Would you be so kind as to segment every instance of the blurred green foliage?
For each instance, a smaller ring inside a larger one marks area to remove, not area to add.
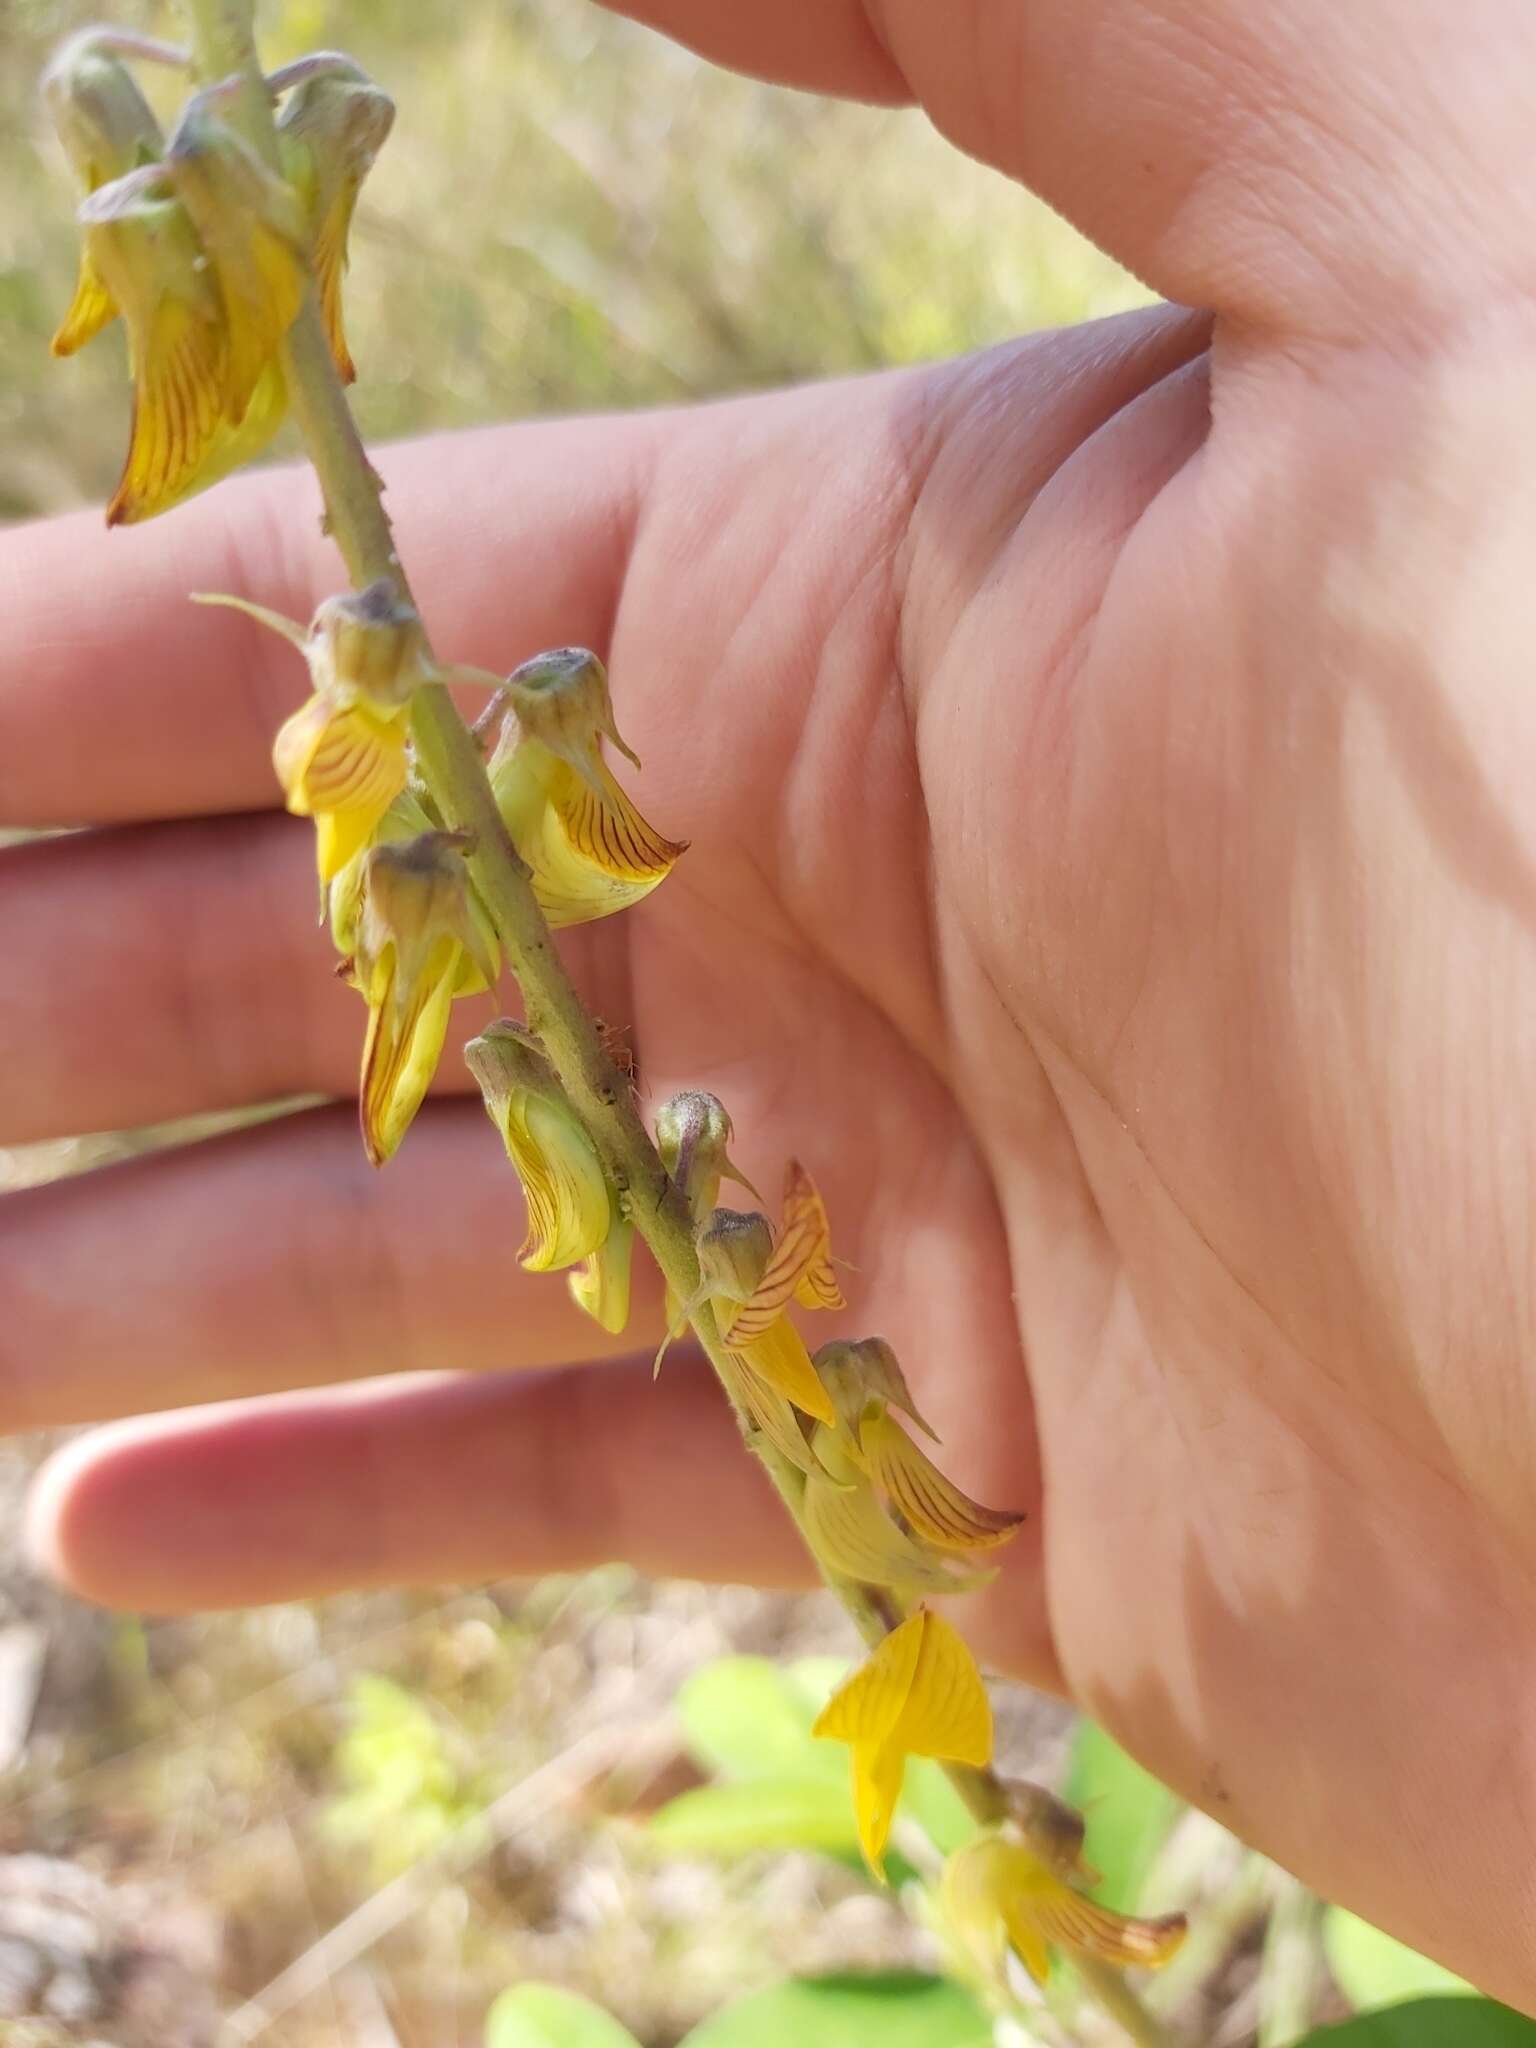
[[[331,1766],[340,1788],[323,1811],[323,1828],[334,1842],[363,1854],[373,1880],[380,1883],[432,1853],[478,1818],[486,1801],[442,1721],[422,1698],[386,1677],[360,1673],[351,1683],[348,1699],[350,1724],[335,1746]]]

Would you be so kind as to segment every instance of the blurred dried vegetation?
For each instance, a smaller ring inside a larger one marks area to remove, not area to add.
[[[660,1862],[630,1825],[602,1820],[675,1788],[679,1763],[666,1708],[682,1675],[721,1650],[843,1647],[840,1621],[818,1603],[643,1584],[622,1569],[505,1592],[359,1598],[190,1623],[105,1619],[63,1603],[15,1564],[0,1580],[0,2031],[17,2048],[81,2041],[195,2048],[206,2042],[412,2044],[471,2042],[489,1996],[529,1971],[571,1982],[609,2004],[657,2048],[727,1995],[793,1966],[891,1960],[911,1947],[904,1920],[826,1863],[793,1856],[728,1868]],[[1038,204],[948,148],[917,115],[831,105],[730,77],[582,0],[471,0],[447,10],[403,0],[286,0],[263,10],[264,47],[275,62],[316,46],[349,48],[400,100],[400,122],[368,188],[355,233],[348,320],[363,373],[356,408],[375,439],[523,413],[644,405],[941,355],[1141,302],[1145,293]],[[0,518],[19,519],[106,497],[122,454],[128,400],[115,336],[62,366],[46,350],[74,276],[70,189],[35,102],[35,79],[50,44],[99,10],[50,0],[6,0],[0,28]],[[0,1152],[0,1190],[100,1163],[165,1133]],[[13,1532],[36,1444],[0,1453],[0,1516]],[[170,9],[118,0],[114,18],[174,35]]]

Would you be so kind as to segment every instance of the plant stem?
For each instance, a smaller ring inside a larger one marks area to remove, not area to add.
[[[420,689],[412,705],[412,733],[419,770],[448,827],[471,835],[470,874],[497,927],[531,1027],[618,1188],[630,1217],[678,1300],[693,1300],[699,1277],[690,1216],[639,1116],[632,1088],[613,1062],[560,959],[522,863],[496,808],[480,751],[443,685]],[[281,349],[290,400],[326,503],[326,530],[335,540],[356,588],[387,577],[407,601],[411,594],[382,501],[382,486],[367,457],[326,341],[313,287]],[[239,74],[245,82],[228,116],[269,166],[278,163],[273,116],[255,45],[251,0],[187,0],[192,22],[195,72],[204,85]],[[823,1578],[844,1606],[864,1641],[873,1647],[904,1617],[893,1597],[828,1570],[804,1533],[802,1474],[755,1431],[732,1400],[742,1433],[768,1472]],[[1139,2048],[1168,2048],[1168,2035],[1121,1978],[1085,1961],[1078,1966],[1083,1981]],[[971,1813],[986,1825],[1007,1813],[1004,1788],[993,1770],[948,1764],[945,1768]],[[723,1348],[707,1300],[691,1316],[694,1333],[724,1385]]]

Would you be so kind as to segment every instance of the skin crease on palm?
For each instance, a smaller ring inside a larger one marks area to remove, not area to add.
[[[796,85],[923,105],[959,144],[1024,179],[1181,304],[928,369],[660,417],[512,428],[382,457],[404,556],[444,653],[497,668],[564,640],[605,652],[647,815],[694,846],[668,885],[630,917],[570,936],[569,955],[600,1014],[630,1026],[650,1101],[697,1083],[727,1100],[760,1185],[798,1152],[827,1192],[857,1332],[895,1340],[964,1484],[1032,1514],[996,1589],[955,1609],[992,1665],[1069,1693],[1171,1782],[1317,1886],[1516,2004],[1535,2009],[1536,1450],[1530,1137],[1536,1106],[1536,699],[1529,686],[1536,505],[1536,230],[1526,169],[1536,18],[1522,0],[1263,0],[1215,11],[1195,0],[638,1],[633,11],[723,61]],[[505,1166],[451,1054],[441,1088],[386,1175],[369,1174],[344,1106],[6,1200],[0,1227],[0,1420],[16,1429],[252,1397],[239,1406],[122,1422],[72,1444],[40,1482],[32,1537],[52,1569],[91,1598],[158,1611],[634,1558],[654,1570],[793,1579],[793,1544],[697,1361],[597,1360],[560,1287],[516,1271],[520,1217]],[[305,678],[282,645],[182,594],[227,587],[300,615],[339,580],[307,477],[240,481],[146,530],[104,537],[94,515],[9,535],[0,550],[12,652],[0,690],[0,826],[99,826],[0,854],[0,1143],[350,1087],[361,1019],[313,925],[307,828],[278,814],[266,750]]]

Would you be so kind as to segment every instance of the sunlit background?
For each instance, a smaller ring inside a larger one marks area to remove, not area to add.
[[[907,1913],[860,1878],[837,1752],[806,1760],[808,1701],[850,1639],[823,1603],[643,1583],[623,1567],[537,1585],[347,1599],[190,1623],[104,1617],[66,1603],[12,1561],[0,1586],[0,2038],[32,2048],[67,2042],[195,2048],[217,2041],[407,2048],[479,2044],[496,1994],[531,1975],[581,1989],[618,2014],[647,2048],[671,2048],[705,2015],[789,1971],[929,1964],[934,1952]],[[645,405],[936,356],[1139,303],[1142,291],[1029,197],[951,151],[917,115],[838,106],[731,78],[582,0],[293,0],[264,10],[264,47],[274,62],[318,46],[347,48],[398,98],[399,124],[369,184],[354,234],[348,317],[364,431],[379,438],[518,414]],[[33,94],[46,49],[96,7],[5,0],[0,29],[0,518],[27,518],[107,496],[122,458],[128,403],[117,334],[61,365],[46,344],[74,283],[73,195]],[[1157,1863],[1160,1900],[1224,1896],[1228,1938],[1184,1987],[1182,2012],[1229,2045],[1252,2042],[1258,1923],[1284,1884],[1115,1763],[1095,1765],[1134,1825],[1114,1853],[1123,1890]],[[0,1155],[0,1189],[82,1169],[165,1137],[140,1133]],[[1058,1709],[1006,1696],[1002,1719],[1010,1763],[1059,1772],[1070,1738]],[[775,1795],[688,1802],[715,1775],[737,1784],[767,1752],[778,1762]],[[11,1529],[42,1444],[4,1451],[0,1496]],[[167,10],[122,0],[117,19],[174,34]],[[786,1677],[728,1655],[792,1660]],[[782,2018],[752,2041],[786,2039]]]

